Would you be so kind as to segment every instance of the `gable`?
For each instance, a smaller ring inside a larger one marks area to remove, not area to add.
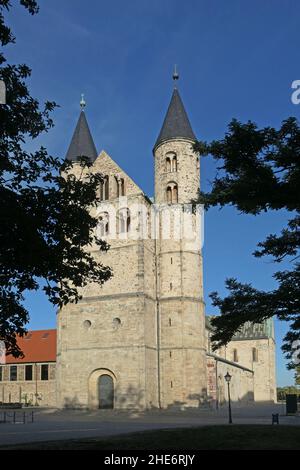
[[[110,181],[111,190],[113,193],[113,187],[117,179],[124,179],[126,191],[126,196],[136,194],[144,194],[143,190],[135,183],[117,163],[103,150],[101,152],[95,161],[92,168],[105,176],[108,176]]]

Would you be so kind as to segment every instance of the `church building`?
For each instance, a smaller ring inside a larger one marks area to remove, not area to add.
[[[227,372],[231,375],[232,400],[237,403],[268,402],[276,400],[275,349],[273,322],[268,320],[258,325],[246,324],[227,346],[216,352],[212,351],[210,317],[205,315],[203,292],[203,266],[200,230],[196,231],[196,244],[180,230],[180,236],[165,236],[166,214],[170,214],[170,227],[174,232],[174,214],[179,214],[180,228],[185,207],[197,198],[200,182],[200,164],[198,155],[192,149],[196,139],[178,90],[175,85],[167,112],[153,149],[153,159],[155,172],[154,197],[150,198],[104,150],[98,155],[87,121],[83,101],[79,118],[66,157],[75,163],[72,170],[76,176],[79,171],[78,158],[88,157],[92,163],[89,171],[103,174],[103,181],[99,189],[101,202],[94,212],[99,218],[99,235],[111,245],[107,252],[102,252],[95,246],[90,249],[98,261],[112,268],[113,277],[101,286],[92,283],[82,290],[82,301],[65,306],[57,314],[57,331],[50,330],[51,338],[56,337],[55,362],[52,349],[48,356],[42,353],[44,347],[43,336],[46,332],[30,332],[22,342],[28,345],[35,339],[35,354],[27,354],[23,360],[10,358],[8,363],[0,368],[0,400],[6,402],[31,400],[45,406],[83,408],[148,409],[152,408],[220,406],[227,401],[227,389],[224,377]],[[45,364],[49,364],[47,379],[52,382],[47,391],[41,374]],[[192,227],[197,227],[197,213],[189,213]],[[32,364],[32,370],[26,374]]]

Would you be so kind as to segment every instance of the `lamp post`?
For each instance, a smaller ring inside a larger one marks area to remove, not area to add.
[[[228,386],[228,400],[229,418],[229,424],[232,424],[232,419],[231,406],[230,389],[230,383],[232,376],[231,376],[228,371],[224,377],[226,381]]]

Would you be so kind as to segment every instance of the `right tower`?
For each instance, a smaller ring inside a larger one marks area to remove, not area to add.
[[[180,237],[168,237],[164,232],[166,221],[163,217],[168,212],[173,220],[174,211],[181,215],[186,204],[197,198],[200,182],[200,170],[199,159],[192,147],[196,139],[178,91],[175,86],[163,125],[153,150],[155,165],[155,204],[159,206],[159,233],[156,249],[157,320],[158,338],[158,375],[160,403],[162,407],[175,406],[198,406],[205,400],[207,384],[206,375],[205,322],[203,290],[202,257],[200,239],[200,230],[196,233],[197,243],[191,243],[183,232],[185,227],[180,223]],[[194,228],[196,225],[196,215],[192,215]]]

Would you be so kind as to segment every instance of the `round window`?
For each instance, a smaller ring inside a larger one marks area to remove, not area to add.
[[[91,326],[91,322],[90,320],[86,320],[83,322],[83,326],[85,329],[89,329]]]
[[[120,318],[117,318],[117,317],[113,319],[113,327],[116,329],[120,327],[121,323],[121,322]]]

